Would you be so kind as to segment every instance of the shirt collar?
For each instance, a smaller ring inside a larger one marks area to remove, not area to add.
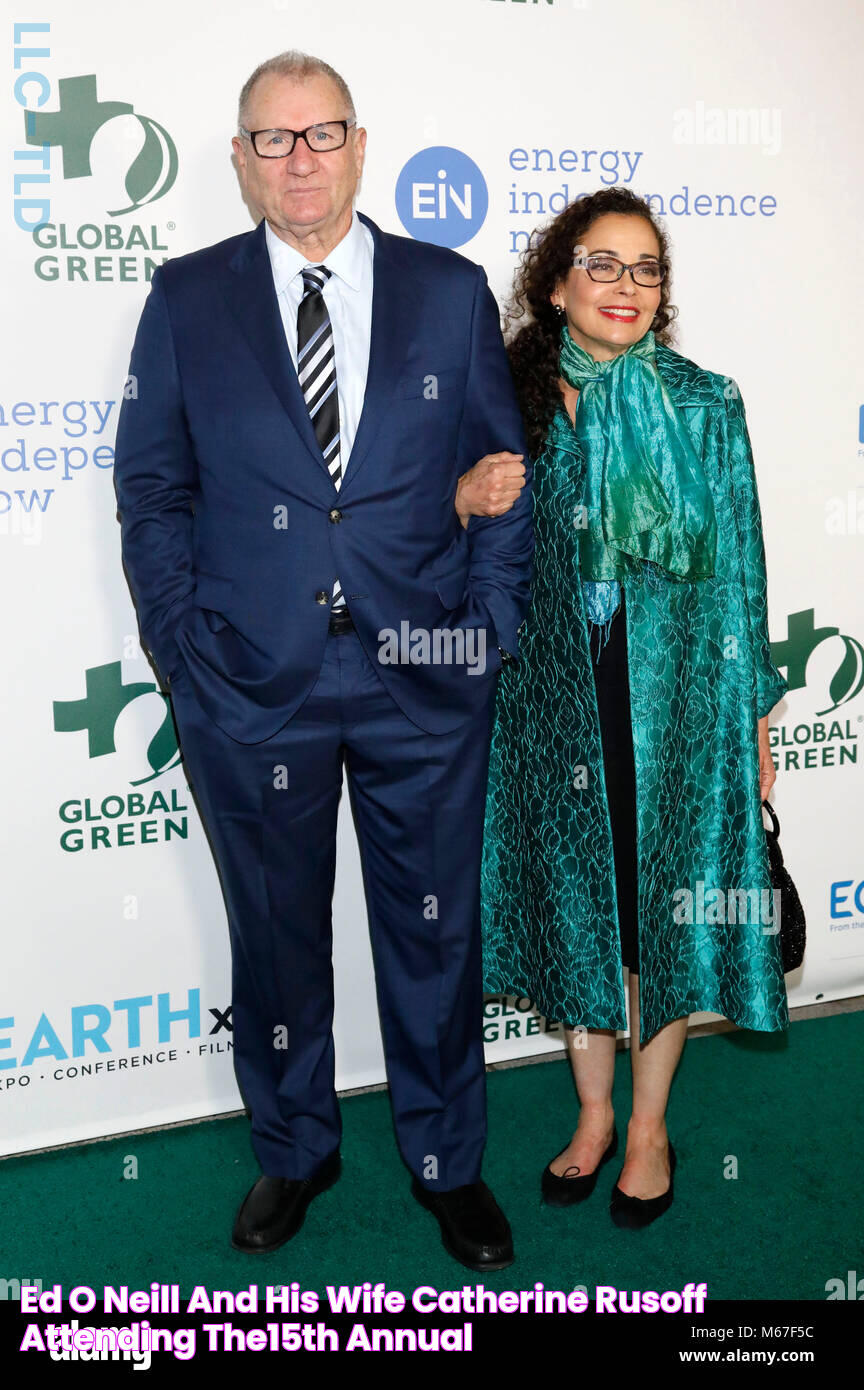
[[[365,271],[372,261],[372,238],[354,211],[348,232],[322,262],[310,261],[272,231],[269,222],[265,222],[265,237],[268,249],[276,291],[280,294],[302,270],[314,264],[324,264],[350,288],[357,291],[361,288]]]

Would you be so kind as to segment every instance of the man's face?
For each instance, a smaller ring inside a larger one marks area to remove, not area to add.
[[[290,240],[303,240],[313,234],[322,240],[338,239],[347,231],[355,194],[362,170],[366,139],[366,130],[349,127],[345,145],[335,150],[314,152],[303,139],[298,139],[291,154],[277,159],[258,156],[247,138],[233,137],[243,187],[249,199],[261,209],[273,229]],[[245,127],[251,131],[273,129],[299,130],[323,122],[350,118],[336,84],[327,76],[316,76],[302,81],[273,74],[260,78],[253,90]]]

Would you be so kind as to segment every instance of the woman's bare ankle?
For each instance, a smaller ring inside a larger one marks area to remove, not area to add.
[[[611,1099],[603,1101],[592,1101],[580,1103],[579,1127],[588,1130],[608,1131],[614,1126],[615,1118],[614,1110]]]

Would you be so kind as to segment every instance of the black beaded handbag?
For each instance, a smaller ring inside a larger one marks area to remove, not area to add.
[[[802,963],[806,944],[806,920],[798,892],[784,864],[783,854],[779,844],[780,823],[774,809],[767,800],[763,800],[762,805],[772,821],[772,829],[765,828],[769,863],[769,871],[772,888],[780,891],[780,935],[783,972],[788,973],[799,968]]]

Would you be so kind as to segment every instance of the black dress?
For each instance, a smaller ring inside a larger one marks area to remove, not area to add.
[[[597,654],[601,630],[589,623],[591,663],[595,681],[604,765],[604,771],[612,834],[622,960],[631,973],[638,974],[638,879],[635,768],[629,690],[625,601],[622,585],[620,606],[611,622],[608,639]]]

